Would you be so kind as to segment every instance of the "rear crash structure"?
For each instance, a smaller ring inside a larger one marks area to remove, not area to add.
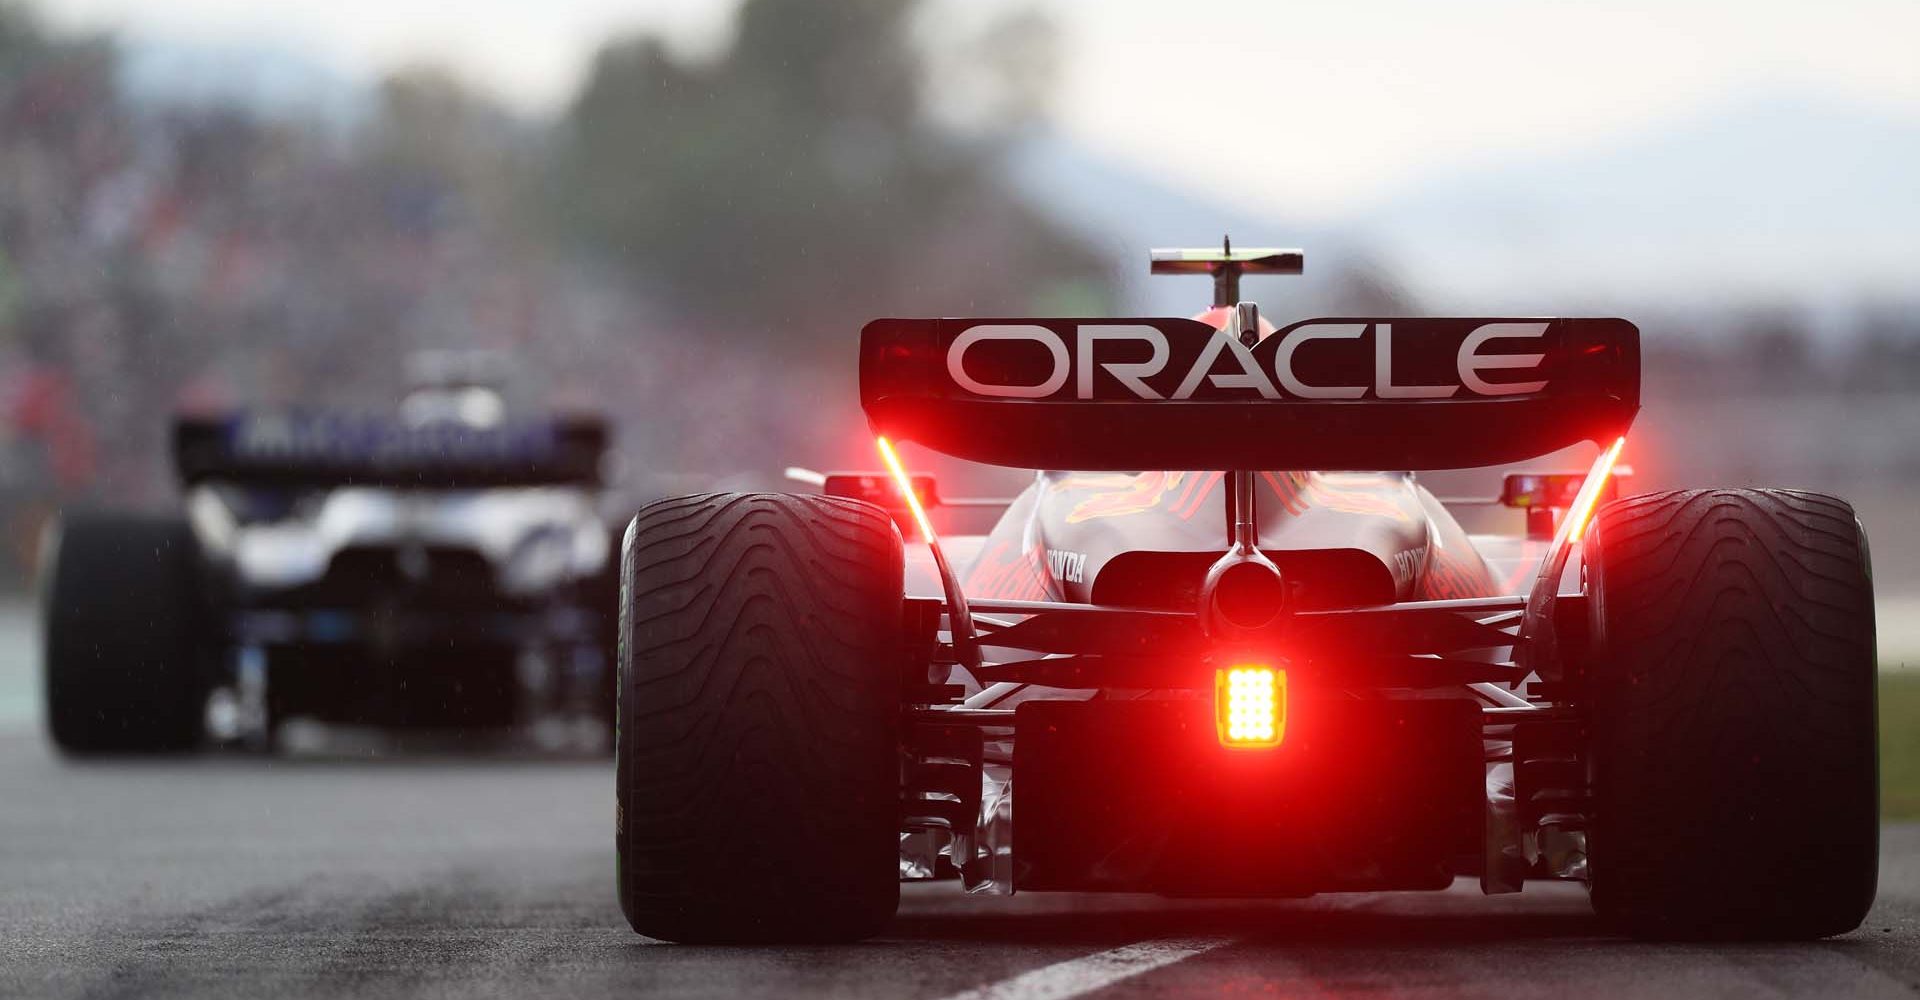
[[[1197,320],[877,320],[862,334],[861,389],[886,473],[826,478],[830,495],[718,494],[659,501],[635,516],[622,543],[617,839],[621,903],[637,932],[680,941],[847,940],[879,932],[897,905],[899,880],[952,879],[971,892],[1142,891],[1175,895],[1287,897],[1341,891],[1443,889],[1467,875],[1489,893],[1518,892],[1530,878],[1585,881],[1597,909],[1626,933],[1655,937],[1815,938],[1855,928],[1873,900],[1878,836],[1871,587],[1864,533],[1844,501],[1785,490],[1686,490],[1609,500],[1638,397],[1638,331],[1620,319],[1325,319],[1274,328],[1238,292],[1242,273],[1298,273],[1297,251],[1155,251],[1156,272],[1211,274],[1216,307]],[[1583,441],[1600,448],[1583,476],[1509,476],[1507,503],[1528,509],[1528,539],[1470,538],[1412,473],[1367,470],[1469,467],[1521,461]],[[903,438],[963,458],[1042,471],[985,538],[937,537],[932,481],[906,470],[892,442]]]

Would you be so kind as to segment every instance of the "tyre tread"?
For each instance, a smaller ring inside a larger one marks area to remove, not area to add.
[[[636,514],[623,545],[619,782],[622,901],[634,929],[649,936],[688,941],[841,940],[871,934],[891,916],[897,902],[899,640],[903,569],[900,535],[880,509],[840,498],[775,494],[712,494],[656,502]]]
[[[1601,650],[1591,681],[1598,809],[1592,843],[1595,905],[1635,933],[1650,936],[1780,938],[1821,937],[1857,927],[1874,897],[1878,835],[1872,590],[1863,534],[1850,506],[1833,496],[1794,490],[1697,489],[1625,498],[1600,510],[1589,535]]]

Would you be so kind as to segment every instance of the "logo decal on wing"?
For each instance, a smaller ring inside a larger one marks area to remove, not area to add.
[[[1220,329],[1199,336],[1143,323],[979,323],[960,331],[946,348],[945,369],[954,386],[972,396],[995,399],[1060,401],[1234,399],[1299,400],[1410,400],[1534,395],[1545,390],[1543,342],[1552,324],[1546,321],[1495,321],[1471,324],[1417,320],[1419,335],[1395,339],[1393,321],[1352,322],[1316,320],[1294,324],[1249,347]]]

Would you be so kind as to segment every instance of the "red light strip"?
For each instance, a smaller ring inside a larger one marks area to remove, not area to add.
[[[1244,664],[1216,671],[1216,705],[1218,737],[1222,744],[1232,747],[1277,747],[1284,739],[1287,717],[1287,676],[1285,671],[1259,664]]]
[[[905,498],[914,519],[924,539],[931,543],[936,542],[936,536],[910,478],[892,445],[885,436],[877,436],[876,441],[878,450],[883,460]]]
[[[1616,440],[1598,459],[1566,514],[1569,541],[1579,541],[1597,505],[1597,501],[1614,469],[1626,440],[1622,437]]]
[[[890,441],[885,436],[876,436],[876,443],[879,452],[905,499],[916,523],[926,542],[939,576],[946,601],[945,614],[957,663],[970,672],[982,665],[982,659],[966,598],[934,532],[918,494],[914,491],[912,482]]]

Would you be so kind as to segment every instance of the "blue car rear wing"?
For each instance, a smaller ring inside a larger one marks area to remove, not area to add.
[[[176,472],[185,485],[211,481],[253,486],[324,488],[349,485],[436,488],[472,488],[533,485],[599,485],[602,480],[602,461],[609,444],[608,427],[596,417],[570,417],[508,422],[482,427],[448,423],[412,425],[382,416],[297,411],[277,413],[246,412],[210,417],[183,417],[175,420],[173,441]]]

